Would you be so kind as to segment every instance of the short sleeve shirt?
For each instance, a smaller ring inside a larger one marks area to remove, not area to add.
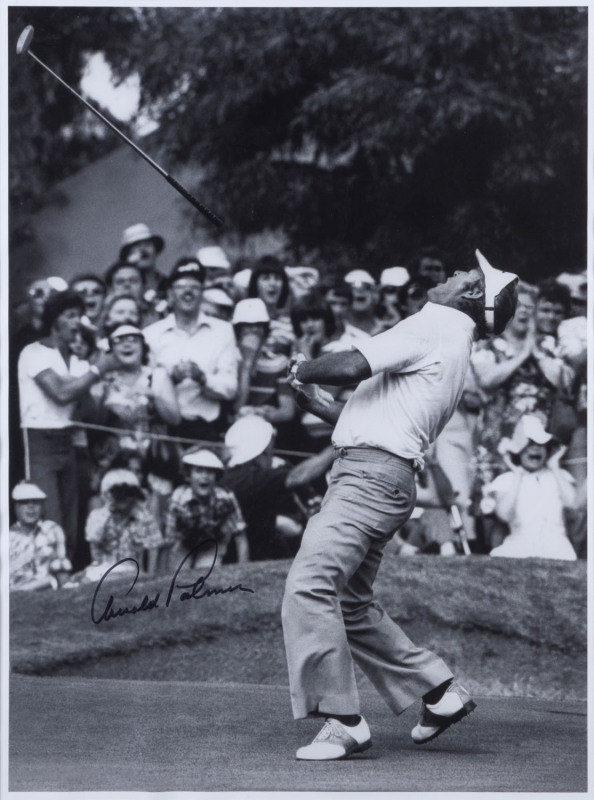
[[[462,395],[474,336],[475,324],[469,316],[455,309],[428,302],[422,310],[382,333],[356,342],[355,346],[368,362],[373,376],[360,383],[345,405],[334,431],[333,442],[336,446],[369,446],[379,448],[413,461],[420,467],[424,465],[423,454],[452,416]]]

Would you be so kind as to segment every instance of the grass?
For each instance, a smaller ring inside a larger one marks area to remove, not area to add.
[[[160,591],[159,608],[95,624],[90,620],[94,585],[56,592],[12,593],[10,600],[10,650],[12,671],[27,674],[107,677],[287,684],[279,609],[289,562],[277,561],[219,567],[208,580],[207,587],[243,585],[253,590],[184,601],[174,599],[168,609],[163,606],[172,575],[163,574],[139,581],[127,597],[130,580],[113,580],[111,591],[117,599],[115,605],[131,607]],[[473,692],[484,695],[584,699],[586,695],[587,579],[585,562],[495,559],[482,556],[448,559],[432,556],[401,558],[387,552],[376,583],[376,597],[413,640],[438,652]]]

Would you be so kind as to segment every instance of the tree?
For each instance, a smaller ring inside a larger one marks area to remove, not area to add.
[[[497,265],[512,267],[533,278],[585,263],[587,95],[587,12],[583,7],[477,8],[150,8],[122,10],[123,18],[107,21],[118,9],[83,9],[105,15],[98,28],[111,30],[105,54],[120,77],[137,71],[141,79],[143,108],[160,120],[154,143],[171,171],[183,163],[200,164],[205,170],[198,195],[227,219],[229,229],[242,235],[280,228],[290,237],[293,259],[314,258],[321,267],[363,265],[374,270],[402,261],[419,245],[436,243],[462,258],[479,245]]]

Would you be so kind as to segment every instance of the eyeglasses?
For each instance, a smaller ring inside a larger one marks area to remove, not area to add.
[[[113,344],[128,343],[133,343],[138,341],[142,339],[143,337],[137,334],[128,334],[115,337],[111,340]]]

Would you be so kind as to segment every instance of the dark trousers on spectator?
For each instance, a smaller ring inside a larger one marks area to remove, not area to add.
[[[68,557],[72,560],[77,550],[78,528],[78,476],[76,452],[72,440],[72,433],[70,429],[39,429],[29,428],[24,430],[25,442],[25,453],[28,458],[30,480],[46,493],[44,516],[60,525],[64,530]]]

